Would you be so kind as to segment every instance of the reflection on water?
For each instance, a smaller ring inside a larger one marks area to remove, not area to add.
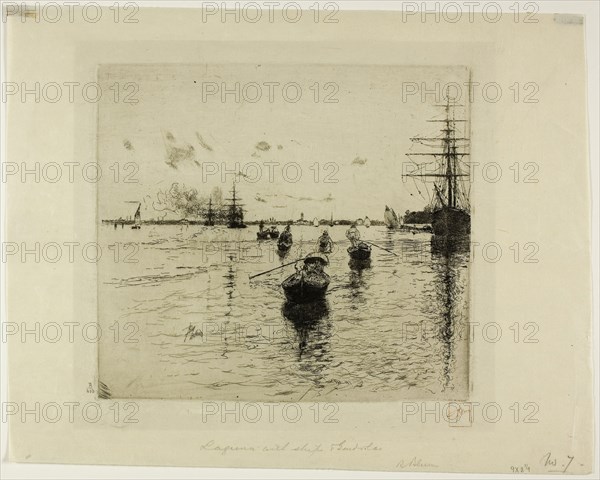
[[[107,248],[117,242],[135,242],[139,245],[138,263],[103,262],[99,266],[99,316],[102,329],[114,324],[132,322],[138,326],[139,343],[117,343],[100,338],[100,376],[116,398],[191,398],[256,401],[363,400],[394,400],[408,398],[466,398],[468,387],[468,337],[461,334],[461,328],[468,320],[468,242],[449,242],[424,233],[413,234],[374,227],[362,232],[364,238],[394,253],[375,248],[369,261],[351,260],[346,251],[345,226],[328,229],[336,245],[326,269],[332,280],[324,299],[303,305],[286,301],[280,283],[292,273],[294,266],[276,268],[303,257],[314,246],[321,231],[312,227],[294,227],[295,244],[284,256],[279,255],[276,240],[257,242],[253,230],[231,231],[222,228],[153,226],[139,231],[102,229],[99,238]],[[272,269],[276,271],[252,280],[248,276]]]
[[[438,237],[433,235],[431,241],[432,264],[436,275],[436,289],[438,309],[440,313],[439,336],[442,343],[441,354],[444,366],[442,373],[442,382],[445,388],[451,386],[453,368],[456,360],[455,355],[455,340],[457,336],[465,333],[465,326],[468,320],[465,316],[464,304],[463,299],[465,282],[461,281],[461,275],[466,275],[466,266],[468,258],[470,241],[469,237]]]
[[[350,259],[349,264],[350,269],[348,275],[349,280],[348,285],[348,290],[352,304],[351,308],[357,309],[366,304],[367,298],[368,283],[365,279],[366,276],[365,271],[371,268],[371,260],[370,258],[366,260],[360,260]]]
[[[329,305],[325,299],[321,299],[314,302],[300,304],[288,301],[283,304],[282,311],[283,317],[292,324],[298,335],[298,358],[302,359],[304,354],[305,357],[322,358],[322,354],[314,355],[315,351],[323,352],[326,348],[329,339],[326,331],[322,328],[327,322],[327,318],[329,314]]]

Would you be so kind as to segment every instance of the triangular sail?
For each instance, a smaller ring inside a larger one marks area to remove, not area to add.
[[[134,223],[136,226],[140,226],[141,224],[141,203],[139,204],[134,216]]]

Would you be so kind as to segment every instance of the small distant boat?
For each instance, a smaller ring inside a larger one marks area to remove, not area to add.
[[[399,224],[399,220],[394,210],[386,205],[385,207],[384,220],[385,223],[388,229],[394,229],[398,228]]]
[[[130,228],[135,229],[141,229],[141,212],[140,214],[141,208],[141,203],[139,204],[134,216],[134,225]]]
[[[265,230],[257,232],[257,239],[260,240],[266,240],[272,238],[270,237],[270,233],[268,230]]]
[[[370,258],[371,254],[371,246],[361,241],[357,246],[351,246],[347,249],[348,253],[352,259],[357,260],[366,260]]]
[[[275,239],[279,238],[280,234],[280,233],[276,226],[272,226],[268,231],[269,235],[271,239]]]
[[[313,226],[315,227],[319,227],[320,223],[318,219],[316,218],[314,218],[313,222]]]
[[[323,297],[330,283],[330,277],[324,272],[324,268],[329,262],[327,256],[322,254],[315,253],[305,258],[303,267],[298,271],[283,281],[282,287],[288,300],[297,303],[304,303],[313,301]]]
[[[364,221],[364,225],[367,229],[368,228],[371,226],[371,221],[368,216],[366,217],[365,217]]]

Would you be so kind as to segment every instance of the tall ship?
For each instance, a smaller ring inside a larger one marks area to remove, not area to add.
[[[231,198],[226,199],[229,203],[226,205],[227,209],[227,214],[228,228],[237,229],[245,228],[247,227],[244,223],[244,215],[243,204],[239,202],[242,200],[237,196],[235,182],[231,191]]]
[[[399,227],[399,223],[400,223],[397,215],[393,209],[386,205],[385,207],[384,218],[384,222],[387,228],[390,229],[395,229]]]
[[[448,100],[447,104],[438,106],[445,108],[445,119],[431,119],[429,122],[439,122],[443,124],[439,134],[431,137],[412,137],[411,141],[430,148],[431,152],[418,152],[405,154],[415,163],[415,170],[404,176],[416,178],[426,183],[427,179],[433,179],[433,189],[431,202],[432,216],[432,228],[434,235],[443,236],[462,236],[470,234],[471,220],[468,185],[469,165],[464,158],[469,156],[470,141],[468,134],[468,123],[466,119],[455,117],[456,107],[464,107]],[[432,157],[433,161],[419,163],[412,157]],[[459,131],[458,125],[465,125]]]
[[[212,198],[213,197],[209,198],[209,202],[208,207],[206,213],[206,218],[205,225],[208,226],[214,226],[215,224],[215,220],[214,222],[215,217],[215,213],[213,209],[212,202]]]

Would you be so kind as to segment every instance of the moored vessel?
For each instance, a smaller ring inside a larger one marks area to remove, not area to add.
[[[414,142],[433,148],[433,152],[418,152],[405,154],[410,158],[414,156],[432,156],[434,161],[420,164],[415,162],[416,170],[404,176],[416,178],[434,178],[431,204],[432,214],[431,228],[435,236],[461,237],[470,234],[471,224],[468,184],[469,165],[464,159],[470,155],[469,149],[470,143],[466,119],[457,119],[455,113],[457,105],[448,99],[445,107],[445,119],[433,119],[428,121],[444,123],[440,135],[429,137],[414,137],[410,139]],[[458,133],[458,124],[465,124],[462,134]]]
[[[230,202],[227,206],[228,210],[227,218],[228,222],[228,228],[235,229],[242,229],[247,227],[244,223],[244,214],[243,205],[238,201],[242,200],[236,196],[236,187],[234,182],[231,193],[232,197],[227,200]]]

